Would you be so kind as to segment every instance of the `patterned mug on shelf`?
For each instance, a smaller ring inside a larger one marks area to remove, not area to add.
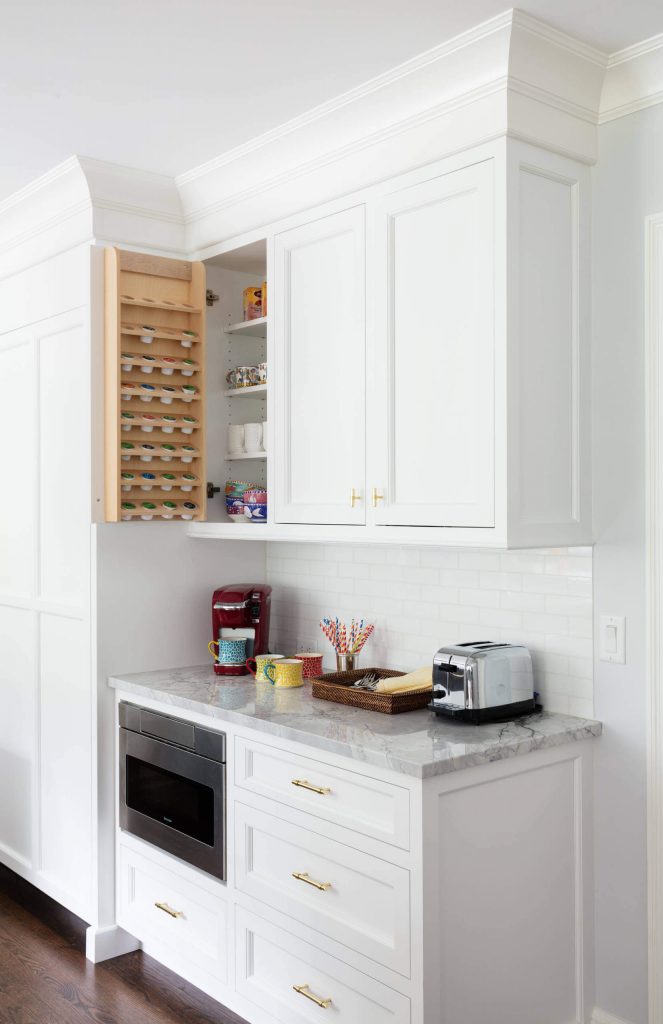
[[[279,654],[260,654],[246,660],[245,664],[250,673],[255,677],[256,682],[267,682],[271,681],[265,676],[265,666],[271,662],[275,662],[284,658],[284,656]]]
[[[243,666],[245,662],[246,654],[246,637],[238,638],[221,638],[217,641],[210,641],[208,645],[208,650],[219,664]],[[218,651],[214,650],[218,647]]]
[[[321,676],[323,671],[323,655],[316,652],[300,652],[295,654],[295,658],[302,661],[303,665],[303,678],[317,678]]]
[[[266,679],[278,689],[283,688],[294,688],[303,686],[303,666],[301,660],[289,658],[275,661],[268,661],[264,667],[264,672]]]

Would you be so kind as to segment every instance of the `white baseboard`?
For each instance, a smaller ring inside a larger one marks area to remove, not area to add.
[[[593,1014],[591,1020],[591,1024],[632,1024],[630,1022],[606,1012],[598,1008],[594,1008]]]
[[[88,927],[86,934],[86,958],[95,964],[136,950],[141,947],[141,943],[127,932],[118,926],[109,926],[101,928]]]

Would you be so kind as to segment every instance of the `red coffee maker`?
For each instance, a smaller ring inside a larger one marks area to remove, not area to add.
[[[258,654],[268,653],[271,598],[271,586],[260,584],[230,584],[214,591],[212,613],[213,639],[247,637],[246,658],[254,657]],[[248,672],[244,665],[224,665],[214,661],[214,672],[218,675],[242,675]]]

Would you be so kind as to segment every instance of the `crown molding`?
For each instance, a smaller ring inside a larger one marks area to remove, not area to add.
[[[599,123],[605,123],[622,117],[663,102],[663,33],[610,55],[606,72],[600,106]]]
[[[467,31],[412,58],[352,89],[347,91],[260,135],[176,177],[176,185],[180,188],[219,169],[235,162],[249,154],[269,146],[274,142],[353,104],[411,76],[497,33],[510,29],[513,11],[507,11]]]

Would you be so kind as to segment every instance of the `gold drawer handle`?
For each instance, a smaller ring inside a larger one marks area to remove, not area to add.
[[[303,788],[312,792],[322,795],[326,795],[332,792],[329,787],[318,787],[311,784],[307,779],[294,779],[290,781],[292,785]]]
[[[309,986],[305,984],[306,985],[293,985],[294,992],[295,991],[313,1002],[318,1006],[322,1008],[329,1008],[332,1004],[332,998],[321,999],[310,991]]]
[[[165,902],[155,902],[155,907],[163,911],[173,918],[183,918],[184,916],[183,912],[174,910]]]
[[[351,496],[350,500],[351,508],[355,509],[354,508],[356,503],[363,500],[361,495],[357,493],[354,487],[351,490]]]
[[[320,891],[326,891],[332,887],[332,883],[328,882],[324,882],[322,883],[314,880],[305,872],[293,872],[292,877],[314,887]]]
[[[384,500],[384,495],[379,492],[377,488],[373,487],[372,490],[372,497],[371,508],[377,508],[378,502]]]

